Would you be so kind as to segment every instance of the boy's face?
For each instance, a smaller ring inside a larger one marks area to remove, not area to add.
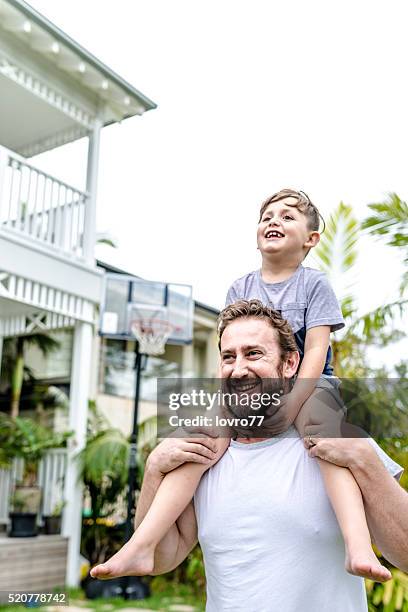
[[[258,225],[257,236],[257,244],[262,254],[290,254],[291,256],[298,255],[301,261],[305,255],[306,251],[314,246],[318,243],[320,236],[318,232],[310,230],[307,223],[307,217],[293,205],[296,201],[293,197],[288,197],[278,202],[272,203],[266,208]]]

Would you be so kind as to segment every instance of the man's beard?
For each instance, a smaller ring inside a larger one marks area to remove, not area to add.
[[[281,367],[277,373],[277,378],[256,378],[234,379],[223,379],[222,384],[222,388],[224,400],[224,408],[233,416],[240,419],[245,419],[251,416],[261,416],[268,417],[273,416],[280,406],[279,398],[290,391],[291,385],[291,381],[283,377]],[[253,387],[245,391],[246,386]]]

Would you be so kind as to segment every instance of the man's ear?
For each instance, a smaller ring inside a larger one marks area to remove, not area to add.
[[[286,358],[283,365],[283,378],[292,378],[297,372],[300,360],[299,352],[296,351],[289,354]]]
[[[320,233],[316,231],[314,231],[309,234],[309,236],[304,245],[304,247],[308,248],[312,248],[316,246],[319,243],[320,239]]]

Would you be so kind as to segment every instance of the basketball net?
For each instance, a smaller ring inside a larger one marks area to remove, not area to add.
[[[139,351],[141,354],[152,355],[162,355],[165,351],[165,346],[173,328],[173,325],[166,320],[162,319],[139,319],[131,321],[130,328],[133,334],[136,338],[139,344]]]

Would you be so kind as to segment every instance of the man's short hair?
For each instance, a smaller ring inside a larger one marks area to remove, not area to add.
[[[279,191],[268,198],[261,204],[259,222],[260,222],[265,211],[270,204],[277,202],[289,197],[294,198],[295,202],[287,205],[294,207],[306,216],[309,230],[315,231],[319,231],[320,221],[323,222],[323,232],[325,227],[324,219],[316,207],[305,192],[287,188]]]
[[[283,318],[279,312],[265,305],[259,300],[253,299],[251,300],[239,300],[226,307],[220,312],[217,323],[219,342],[218,341],[219,350],[221,347],[221,338],[227,326],[235,320],[243,318],[256,318],[266,321],[276,332],[282,360],[284,360],[290,353],[297,352],[298,348],[291,328],[287,320]]]

